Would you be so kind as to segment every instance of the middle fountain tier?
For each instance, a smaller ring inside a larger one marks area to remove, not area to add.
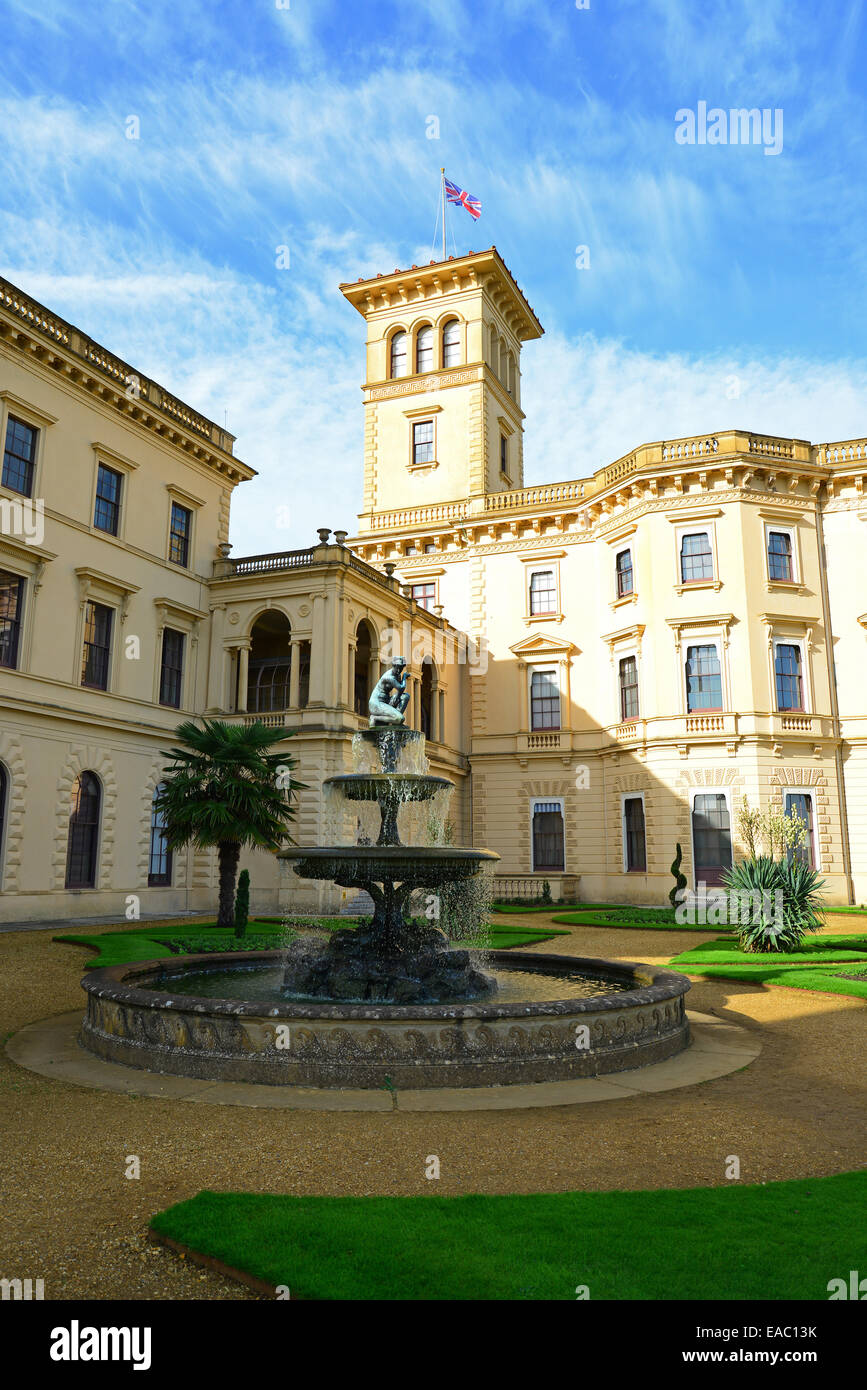
[[[454,786],[448,779],[423,772],[425,739],[420,732],[401,725],[365,729],[353,741],[357,765],[366,749],[375,753],[380,768],[329,778],[323,786],[346,801],[378,804],[380,821],[378,843],[285,849],[278,856],[293,863],[294,872],[304,879],[323,880],[368,891],[375,908],[370,926],[336,931],[322,949],[300,945],[289,950],[283,987],[292,997],[414,1004],[470,1001],[494,993],[497,984],[479,968],[470,950],[451,948],[446,933],[432,923],[414,921],[407,910],[412,893],[419,889],[430,889],[433,903],[439,901],[438,889],[477,878],[484,866],[500,859],[493,851],[438,845],[403,845],[399,839],[398,814],[402,806],[426,801]],[[399,764],[408,762],[413,766],[399,771]]]

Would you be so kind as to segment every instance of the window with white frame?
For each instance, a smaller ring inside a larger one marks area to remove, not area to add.
[[[618,665],[618,675],[620,706],[620,718],[622,722],[638,718],[639,714],[639,691],[637,657],[634,653],[620,659]]]
[[[546,871],[553,872],[563,872],[565,868],[565,843],[563,805],[560,799],[548,801],[537,801],[533,803],[532,824],[533,868],[534,872]]]
[[[407,376],[407,335],[405,331],[399,329],[392,337],[390,345],[390,375],[391,379]]]
[[[422,373],[431,371],[433,367],[434,329],[428,325],[418,330],[416,342],[416,372]]]
[[[698,583],[714,579],[714,563],[710,532],[706,530],[683,533],[680,538],[680,577],[683,584]]]
[[[634,573],[631,549],[627,548],[617,553],[616,558],[616,590],[618,599],[632,594],[634,590]]]
[[[775,582],[791,583],[795,581],[795,562],[793,534],[790,530],[768,527],[766,533],[768,580]]]
[[[806,826],[804,842],[796,849],[787,851],[789,862],[801,862],[811,869],[820,868],[816,834],[813,797],[812,791],[792,789],[785,792],[784,811],[787,816],[796,813]]]
[[[723,709],[722,676],[718,645],[713,641],[688,646],[685,665],[686,707],[688,713]]]
[[[804,696],[803,655],[801,643],[794,641],[774,641],[774,672],[776,705],[777,711],[800,710],[805,709]]]
[[[644,801],[642,793],[630,796],[624,796],[622,800],[623,830],[623,859],[625,872],[646,872],[646,839]]]
[[[443,325],[442,334],[442,355],[443,367],[450,367],[459,364],[461,355],[460,326],[458,319],[450,319]]]
[[[530,572],[529,585],[529,609],[530,615],[536,615],[557,612],[557,593],[556,576],[554,570],[539,570]]]
[[[417,465],[428,464],[434,462],[434,423],[432,419],[413,422],[413,464]]]
[[[560,730],[560,695],[556,669],[532,671],[530,686],[531,730]]]
[[[730,811],[725,792],[708,792],[694,794],[692,816],[693,860],[696,885],[703,883],[710,888],[723,885],[723,874],[732,866],[732,845]]]

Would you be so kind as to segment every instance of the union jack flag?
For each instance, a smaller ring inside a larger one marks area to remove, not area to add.
[[[447,179],[445,179],[445,187],[448,200],[451,204],[463,206],[476,221],[481,217],[481,204],[480,200]]]

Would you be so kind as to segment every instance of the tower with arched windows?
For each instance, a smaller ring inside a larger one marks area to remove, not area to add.
[[[340,286],[344,295],[365,318],[368,330],[366,355],[364,495],[360,534],[377,528],[377,515],[404,508],[474,501],[483,509],[485,495],[523,486],[523,415],[520,398],[520,357],[522,342],[542,336],[542,326],[495,248],[489,250]]]

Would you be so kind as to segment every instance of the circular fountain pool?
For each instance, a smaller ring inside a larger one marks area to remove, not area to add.
[[[499,988],[493,998],[472,1002],[402,1005],[361,1002],[306,1002],[282,993],[283,952],[270,952],[211,955],[117,966],[91,972],[83,981],[88,1003],[80,1041],[95,1055],[127,1066],[184,1076],[281,1085],[363,1088],[418,1088],[526,1083],[600,1075],[637,1068],[677,1055],[690,1041],[683,999],[690,986],[685,976],[635,963],[502,951],[483,962],[495,974]]]

